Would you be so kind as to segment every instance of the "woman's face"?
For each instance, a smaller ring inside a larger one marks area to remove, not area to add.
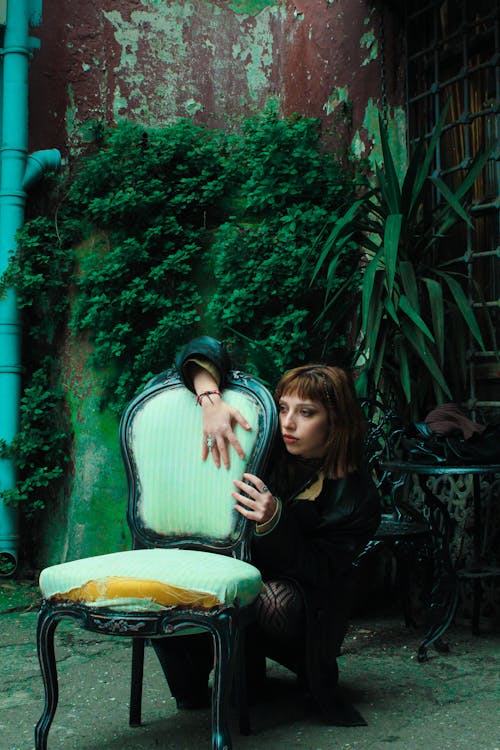
[[[326,452],[326,446],[329,429],[329,423],[327,410],[320,402],[300,399],[296,394],[283,394],[279,401],[278,407],[281,432],[287,451],[291,454],[306,458],[322,458]]]

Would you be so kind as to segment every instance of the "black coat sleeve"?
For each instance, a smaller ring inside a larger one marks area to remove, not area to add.
[[[209,336],[202,336],[188,342],[180,351],[177,356],[175,364],[186,387],[193,391],[193,384],[187,372],[187,366],[190,360],[196,359],[205,360],[213,364],[218,370],[220,377],[219,387],[222,391],[225,386],[228,374],[231,368],[231,362],[228,354],[221,342]]]
[[[263,535],[255,535],[253,543],[253,561],[263,572],[266,577],[280,576],[292,578],[302,585],[326,589],[341,575],[349,570],[356,556],[373,536],[380,520],[379,498],[376,489],[367,477],[353,476],[328,484],[318,501],[294,500],[285,504],[278,522],[270,533]]]

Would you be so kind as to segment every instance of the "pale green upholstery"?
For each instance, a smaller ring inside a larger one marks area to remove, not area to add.
[[[245,608],[258,596],[262,586],[261,576],[258,569],[246,562],[229,557],[201,551],[175,549],[151,549],[121,552],[82,559],[46,568],[40,576],[40,588],[44,598],[57,597],[68,600],[80,602],[92,607],[111,607],[128,611],[133,607],[144,609],[158,610],[163,606],[193,605],[193,600],[189,595],[191,591],[213,595],[208,599],[209,605],[233,605],[236,601]],[[163,596],[154,596],[152,582],[165,585],[156,588]],[[137,584],[134,596],[127,595],[134,580]],[[80,592],[85,585],[92,593],[90,597]],[[197,605],[204,608],[202,597],[198,597]],[[175,591],[171,593],[171,587],[175,587]]]
[[[131,467],[137,483],[134,504],[137,524],[162,535],[185,537],[200,536],[206,539],[212,538],[233,540],[236,533],[234,503],[231,493],[234,477],[241,477],[247,462],[232,451],[230,470],[216,467],[212,460],[201,462],[202,435],[201,412],[194,395],[184,388],[161,392],[155,399],[146,402],[137,412],[125,436],[127,444],[133,452],[134,459]],[[250,433],[236,426],[236,432],[247,456],[251,455],[257,433],[258,421],[257,404],[244,393],[227,393],[226,400],[243,412],[253,429]],[[199,460],[189,461],[189,471],[185,470],[187,456],[194,456]],[[181,426],[174,429],[164,429],[166,423]]]

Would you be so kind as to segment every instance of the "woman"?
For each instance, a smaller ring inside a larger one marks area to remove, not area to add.
[[[336,660],[346,630],[352,562],[374,534],[380,519],[378,493],[362,465],[363,419],[350,374],[339,368],[322,365],[307,365],[293,369],[282,377],[275,392],[280,429],[267,471],[262,478],[249,474],[234,480],[236,510],[255,524],[252,542],[252,561],[261,571],[266,586],[257,603],[257,624],[247,637],[250,690],[256,699],[263,693],[266,655],[296,672],[327,720],[337,724],[364,723],[357,713],[340,704],[336,690],[338,670]],[[243,415],[224,401],[223,390],[230,363],[222,344],[206,336],[190,342],[181,352],[176,363],[187,386],[196,393],[203,412],[202,459],[210,456],[217,466],[230,466],[230,445],[243,458],[243,452],[232,427],[237,423],[250,429]],[[157,652],[179,707],[195,707],[206,702],[208,674],[211,666],[210,640],[202,637],[183,638],[173,643],[169,638],[157,644]]]

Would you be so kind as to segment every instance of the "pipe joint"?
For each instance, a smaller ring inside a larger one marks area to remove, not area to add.
[[[29,57],[32,55],[32,50],[30,47],[26,46],[15,45],[11,45],[11,46],[0,48],[0,56],[5,56],[12,53],[17,54],[23,54]]]
[[[26,191],[21,191],[5,189],[6,190],[0,190],[0,203],[3,205],[7,204],[14,206],[20,206],[24,209],[25,204],[26,200]]]
[[[35,184],[42,176],[45,172],[57,170],[61,167],[61,154],[59,150],[55,149],[49,149],[37,151],[27,156],[26,167],[22,184],[23,190],[27,190]]]

